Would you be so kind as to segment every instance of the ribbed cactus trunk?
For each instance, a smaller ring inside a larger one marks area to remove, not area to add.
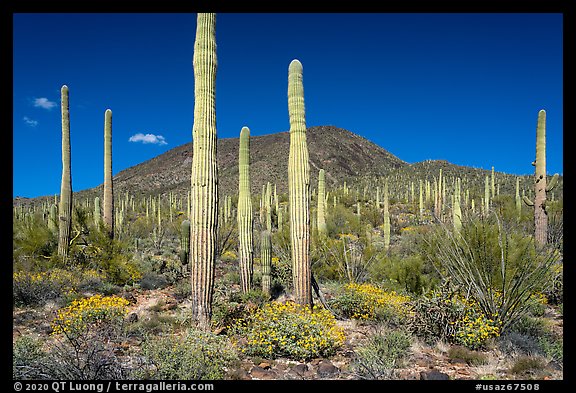
[[[461,208],[460,204],[461,200],[460,179],[458,178],[456,183],[456,187],[454,195],[453,206],[453,224],[455,232],[459,233],[462,227],[462,215]]]
[[[518,176],[516,179],[515,199],[516,213],[517,217],[517,221],[520,221],[522,212],[522,204],[520,195],[519,186],[520,179]]]
[[[108,108],[105,112],[104,139],[104,173],[103,218],[107,233],[110,238],[114,237],[115,222],[114,211],[114,198],[112,172],[112,111]]]
[[[56,204],[52,204],[50,207],[48,221],[48,227],[50,231],[55,235],[58,231],[58,217],[57,208]]]
[[[194,120],[193,129],[193,156],[191,178],[191,230],[190,253],[192,289],[192,316],[199,328],[209,331],[212,309],[212,303],[217,234],[218,206],[218,186],[216,150],[217,137],[215,107],[215,86],[217,65],[215,31],[216,15],[212,13],[199,13],[197,17],[197,26],[193,60],[195,87]]]
[[[384,246],[385,250],[388,250],[390,245],[390,241],[391,227],[390,223],[389,204],[389,200],[388,183],[387,180],[384,186],[383,205],[383,217],[384,221],[383,224],[383,228]]]
[[[250,183],[249,166],[250,160],[249,156],[250,148],[250,131],[248,127],[243,127],[240,134],[239,151],[239,186],[238,209],[237,217],[239,241],[239,260],[241,289],[243,293],[249,292],[252,286],[253,266],[253,221],[252,202],[250,192]]]
[[[325,213],[326,209],[325,196],[325,173],[324,169],[320,169],[318,177],[318,183],[317,218],[317,226],[318,232],[321,236],[325,236],[327,234],[327,230]]]
[[[71,157],[70,134],[69,99],[69,93],[67,85],[63,85],[61,89],[61,106],[62,128],[62,171],[59,212],[59,219],[58,256],[59,254],[65,261],[68,255],[72,222],[72,208],[73,204],[71,172]]]
[[[181,247],[179,256],[181,261],[182,265],[187,265],[189,261],[190,241],[190,220],[183,220],[181,224],[180,233],[180,243]]]
[[[535,167],[535,195],[533,203],[526,197],[523,198],[527,205],[534,207],[535,235],[535,241],[538,246],[543,246],[547,243],[548,231],[548,219],[546,209],[546,193],[553,190],[556,187],[558,179],[558,174],[554,175],[549,184],[547,184],[546,165],[546,111],[540,110],[538,116],[536,139],[536,160],[532,163]]]
[[[483,209],[483,213],[484,215],[488,215],[490,207],[490,195],[489,180],[487,175],[486,174],[485,181],[485,188],[484,197],[483,202],[484,200]]]
[[[290,214],[290,226],[293,281],[295,301],[302,305],[313,306],[311,286],[311,276],[310,243],[310,223],[309,198],[310,192],[309,157],[307,145],[302,69],[302,64],[297,60],[293,60],[289,65],[288,86],[288,104],[290,123],[290,145],[288,171],[288,179]]]
[[[271,251],[272,247],[271,240],[271,232],[267,230],[263,230],[261,234],[261,248],[260,246],[261,254],[262,278],[262,290],[264,294],[269,295],[271,294],[271,287],[272,283],[271,276]]]
[[[265,211],[264,210],[265,215],[266,229],[271,232],[272,230],[272,192],[271,183],[267,182],[265,197],[265,201],[264,205]]]
[[[96,229],[98,229],[100,225],[101,217],[101,212],[100,199],[97,195],[94,199],[94,210],[93,215],[94,225]]]

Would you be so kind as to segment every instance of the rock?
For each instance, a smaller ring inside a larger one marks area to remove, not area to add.
[[[138,321],[138,317],[137,313],[133,312],[128,315],[127,320],[128,323],[134,323]]]
[[[296,365],[290,370],[299,375],[304,375],[306,371],[308,371],[309,367],[305,364],[301,363]]]
[[[267,370],[271,368],[271,364],[267,362],[262,362],[257,366],[263,369]]]
[[[329,378],[335,376],[339,371],[340,370],[329,361],[327,360],[323,360],[318,364],[317,371],[318,375],[322,378]]]
[[[440,372],[436,370],[432,370],[430,371],[424,371],[420,372],[420,379],[423,380],[448,380],[450,379],[448,375],[444,373]]]
[[[255,366],[251,369],[250,373],[252,377],[252,378],[259,379],[268,380],[275,379],[279,378],[276,372],[272,370],[267,370],[257,366]]]

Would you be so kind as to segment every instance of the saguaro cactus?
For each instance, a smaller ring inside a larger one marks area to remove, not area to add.
[[[189,260],[190,242],[190,220],[183,220],[181,224],[180,233],[180,243],[181,247],[179,257],[180,255],[180,260],[183,265],[187,264]]]
[[[455,232],[459,233],[462,227],[462,222],[461,199],[460,178],[458,178],[456,182],[454,194],[453,199],[453,207],[452,211],[453,215],[453,224]]]
[[[239,149],[239,191],[237,220],[238,224],[239,246],[239,260],[241,288],[244,293],[248,292],[251,288],[252,284],[253,264],[253,221],[252,202],[250,192],[249,157],[250,147],[250,131],[248,127],[243,127],[240,134]]]
[[[324,169],[320,169],[318,177],[318,183],[317,218],[317,227],[319,235],[326,235],[327,231],[325,213],[326,208],[325,193],[325,173]]]
[[[390,245],[390,240],[391,228],[390,224],[389,203],[388,182],[386,181],[384,186],[383,205],[383,217],[384,221],[383,224],[383,228],[384,246],[385,250],[388,250]]]
[[[114,214],[114,199],[112,173],[112,111],[108,108],[105,112],[104,139],[104,177],[103,214],[104,223],[109,237],[114,238],[114,227],[115,223]]]
[[[302,73],[303,68],[301,62],[295,59],[290,63],[288,79],[288,104],[290,123],[290,145],[288,169],[288,179],[290,214],[290,226],[293,281],[295,301],[302,305],[313,306],[311,286],[311,264],[309,251],[310,227],[309,197],[310,193],[309,156],[307,147],[305,113]]]
[[[216,149],[217,138],[215,108],[215,89],[217,62],[215,33],[216,15],[212,13],[199,13],[197,17],[197,26],[193,60],[195,87],[193,138],[193,154],[191,178],[191,230],[190,253],[192,292],[192,317],[200,328],[206,330],[210,328],[214,279],[214,267],[215,263],[218,213],[218,187]]]
[[[522,206],[520,194],[519,189],[519,185],[520,179],[518,176],[516,179],[515,199],[516,212],[517,216],[517,221],[520,221],[522,212]]]
[[[58,250],[58,255],[66,259],[68,255],[72,220],[72,208],[73,204],[72,197],[71,162],[70,133],[69,100],[69,91],[67,86],[63,85],[61,89],[61,106],[62,128],[62,173],[59,212],[59,227]]]
[[[271,240],[271,233],[268,229],[261,232],[261,248],[260,246],[261,254],[262,278],[262,290],[265,295],[270,295],[271,289],[271,251],[272,247]]]
[[[546,163],[546,114],[545,110],[540,110],[538,116],[536,138],[536,159],[532,164],[535,168],[535,197],[533,202],[524,196],[524,202],[528,205],[534,207],[535,233],[535,240],[537,245],[542,246],[547,243],[548,223],[548,219],[546,209],[546,193],[554,189],[557,184],[558,174],[555,174],[547,186]]]
[[[98,229],[100,225],[101,217],[101,212],[100,199],[97,195],[94,199],[94,210],[93,215],[94,225],[96,229]]]
[[[55,235],[58,231],[58,217],[57,208],[56,204],[52,204],[50,207],[48,221],[48,227],[50,231]]]

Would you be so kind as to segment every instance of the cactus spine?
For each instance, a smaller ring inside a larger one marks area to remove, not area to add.
[[[215,86],[217,65],[215,31],[216,17],[215,13],[199,13],[197,17],[197,26],[193,60],[195,87],[193,136],[193,154],[191,180],[191,230],[190,253],[192,292],[192,318],[201,329],[209,330],[212,308],[218,212],[218,189],[216,147],[217,138],[215,108]]]
[[[240,133],[239,150],[239,185],[238,212],[237,216],[239,240],[239,261],[241,288],[243,293],[248,292],[251,288],[252,284],[253,262],[253,223],[252,202],[250,192],[250,183],[249,166],[250,160],[249,156],[250,148],[250,131],[248,127],[243,127]]]
[[[291,247],[293,281],[295,301],[302,305],[313,306],[311,287],[311,264],[309,251],[310,247],[310,223],[309,198],[310,192],[309,157],[306,138],[306,130],[304,96],[302,76],[302,64],[296,59],[290,62],[288,80],[288,104],[290,123],[290,145],[288,171]]]
[[[105,112],[104,141],[104,193],[103,197],[104,207],[103,218],[109,237],[113,239],[115,222],[114,215],[114,199],[112,173],[112,111],[108,108]]]
[[[536,138],[536,160],[531,164],[535,166],[535,184],[534,191],[535,195],[533,203],[527,197],[523,197],[526,204],[534,207],[535,233],[535,240],[537,245],[542,246],[547,243],[548,231],[548,219],[546,209],[546,193],[553,190],[557,184],[558,174],[555,174],[547,186],[546,163],[546,114],[545,110],[540,110],[538,116]]]
[[[326,235],[327,231],[325,215],[326,206],[325,193],[325,173],[324,169],[320,169],[318,177],[318,187],[317,223],[318,233],[321,235]]]
[[[69,107],[69,93],[67,85],[63,85],[61,89],[61,105],[62,127],[62,173],[59,212],[59,220],[58,255],[62,257],[65,261],[67,259],[70,239],[73,200],[72,191],[71,168],[70,126]]]

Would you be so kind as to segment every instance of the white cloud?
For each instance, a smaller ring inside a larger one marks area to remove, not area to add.
[[[130,143],[131,142],[141,142],[145,144],[151,144],[166,145],[167,143],[162,135],[147,134],[137,133],[129,138]]]
[[[45,109],[50,110],[56,106],[58,105],[54,102],[49,100],[49,99],[43,97],[41,98],[35,98],[34,101],[34,106],[36,107],[40,107]]]
[[[31,127],[36,127],[38,125],[38,121],[31,119],[24,115],[23,120],[25,123],[27,125]]]

